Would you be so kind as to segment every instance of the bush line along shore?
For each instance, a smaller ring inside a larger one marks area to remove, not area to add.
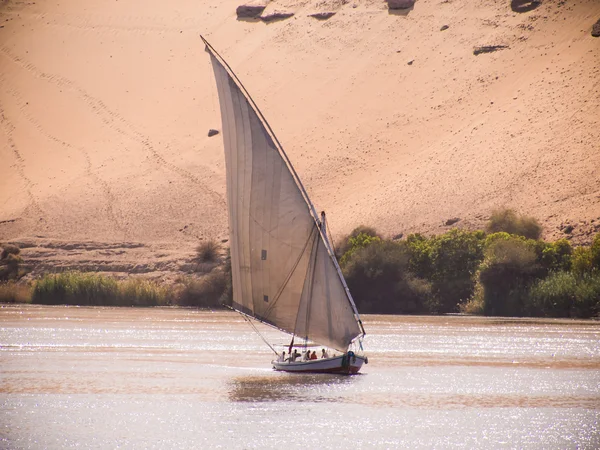
[[[519,215],[508,209],[493,212],[485,231],[468,231],[455,228],[441,235],[428,237],[414,233],[403,239],[385,239],[372,227],[360,226],[339,242],[336,249],[336,255],[360,313],[401,314],[432,314],[461,313],[496,316],[562,317],[585,318],[598,317],[600,313],[600,234],[595,236],[590,246],[573,247],[566,238],[551,242],[540,240],[542,228],[534,218]],[[153,281],[137,278],[119,280],[96,273],[69,272],[46,275],[29,283],[17,282],[21,278],[19,248],[5,244],[0,260],[0,302],[48,304],[127,306],[169,306],[221,307],[231,300],[231,262],[216,242],[208,241],[197,247],[197,259],[207,270],[203,275],[181,277],[172,285],[162,285]]]

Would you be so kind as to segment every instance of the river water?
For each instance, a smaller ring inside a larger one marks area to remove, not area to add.
[[[244,320],[234,313],[161,308],[153,309],[11,306],[0,307],[0,448],[19,449],[107,448],[160,449],[218,448],[237,449],[271,448],[300,449],[339,448],[466,448],[600,449],[600,321],[498,319],[454,316],[432,317],[366,315],[363,319],[368,335],[364,342],[370,361],[357,376],[297,375],[274,372],[270,367],[271,351]],[[270,328],[258,328],[268,341],[285,344],[288,337]]]

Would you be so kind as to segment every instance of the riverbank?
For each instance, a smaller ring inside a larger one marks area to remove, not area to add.
[[[573,246],[565,238],[551,243],[538,239],[541,229],[534,220],[505,211],[502,217],[502,227],[513,232],[497,231],[493,221],[489,222],[487,231],[469,231],[454,229],[437,236],[410,235],[403,239],[391,239],[380,236],[372,227],[359,227],[339,242],[337,248],[340,264],[360,313],[407,314],[443,314],[459,312],[486,316],[513,316],[590,318],[600,316],[600,233],[594,237],[591,246]],[[230,301],[231,283],[229,260],[218,243],[209,240],[197,247],[195,256],[190,259],[196,269],[191,273],[183,273],[163,279],[153,279],[134,274],[119,278],[110,274],[70,271],[25,277],[18,265],[19,249],[13,246],[8,254],[5,248],[1,263],[10,257],[13,265],[13,281],[0,285],[0,302],[17,303],[128,306],[176,305],[218,308]]]

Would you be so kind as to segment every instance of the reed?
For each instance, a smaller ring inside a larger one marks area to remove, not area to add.
[[[31,286],[24,284],[12,282],[0,283],[0,303],[31,303]]]
[[[75,305],[120,306],[153,306],[164,305],[168,303],[167,289],[151,281],[137,279],[118,281],[114,278],[93,273],[68,272],[57,274],[48,274],[33,283],[32,303],[52,305],[62,304]]]
[[[168,288],[160,285],[153,281],[141,279],[129,279],[119,283],[119,296],[121,305],[132,306],[163,306],[170,303],[169,292]]]
[[[219,255],[221,248],[220,244],[214,240],[208,240],[198,245],[196,249],[196,261],[200,263],[216,263],[219,259]]]

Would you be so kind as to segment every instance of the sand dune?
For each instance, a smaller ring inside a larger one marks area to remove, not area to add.
[[[210,64],[198,36],[201,32],[232,66],[263,111],[295,165],[317,207],[328,211],[332,231],[339,236],[359,224],[371,224],[388,234],[444,231],[447,218],[461,218],[455,226],[480,227],[494,207],[508,206],[536,217],[544,224],[546,238],[562,237],[561,224],[574,223],[573,240],[584,243],[600,226],[600,38],[591,37],[592,26],[600,17],[598,0],[546,0],[537,7],[529,2],[508,1],[418,0],[411,11],[389,12],[385,1],[271,1],[263,14],[294,13],[284,21],[237,20],[236,9],[242,1],[86,1],[64,0],[58,3],[2,1],[0,12],[0,241],[21,242],[39,257],[48,249],[62,248],[60,258],[86,260],[93,256],[83,243],[75,249],[64,244],[94,242],[101,247],[124,242],[122,256],[131,265],[151,265],[171,254],[165,270],[186,265],[198,239],[227,239],[222,136],[207,137],[209,128],[221,129],[217,95]],[[475,48],[498,45],[497,51],[475,55]],[[311,17],[312,13],[336,13],[325,20]]]

